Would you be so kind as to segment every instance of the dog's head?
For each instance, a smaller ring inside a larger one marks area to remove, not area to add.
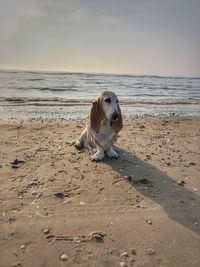
[[[90,127],[98,133],[100,129],[101,123],[101,121],[105,120],[109,120],[115,132],[117,133],[121,130],[123,126],[122,123],[122,119],[121,110],[119,106],[118,99],[115,93],[114,93],[110,91],[102,91],[99,96],[98,94],[97,100],[93,103],[90,114]]]

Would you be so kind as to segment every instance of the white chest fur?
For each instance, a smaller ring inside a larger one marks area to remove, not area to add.
[[[107,125],[102,125],[99,133],[98,136],[99,143],[105,148],[103,149],[109,149],[112,144],[113,144],[113,140],[114,140],[115,133],[113,129],[110,124],[105,124]]]

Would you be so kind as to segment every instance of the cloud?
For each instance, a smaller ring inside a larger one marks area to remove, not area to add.
[[[176,66],[177,71],[184,68],[197,71],[197,61],[200,62],[199,54],[200,36],[199,26],[200,22],[200,0],[150,0],[44,0],[10,0],[4,1],[0,0],[0,65],[11,64],[29,66],[57,68],[70,69],[80,69],[89,68],[101,71],[110,69],[111,72],[119,69],[123,72],[139,71],[150,72],[158,70],[169,71]]]

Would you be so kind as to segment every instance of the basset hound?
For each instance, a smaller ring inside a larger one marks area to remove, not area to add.
[[[121,112],[116,94],[110,91],[104,91],[99,94],[96,100],[92,104],[91,110],[86,123],[86,127],[74,145],[77,149],[86,148],[90,150],[96,149],[96,152],[91,158],[92,161],[99,161],[104,158],[105,154],[109,157],[114,158],[118,158],[119,156],[113,148],[113,144],[116,142],[118,134],[122,128],[123,124]]]

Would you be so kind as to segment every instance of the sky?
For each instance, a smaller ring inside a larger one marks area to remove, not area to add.
[[[141,75],[182,76],[200,76],[200,0],[0,0],[0,68],[31,70],[83,72],[117,73]]]

